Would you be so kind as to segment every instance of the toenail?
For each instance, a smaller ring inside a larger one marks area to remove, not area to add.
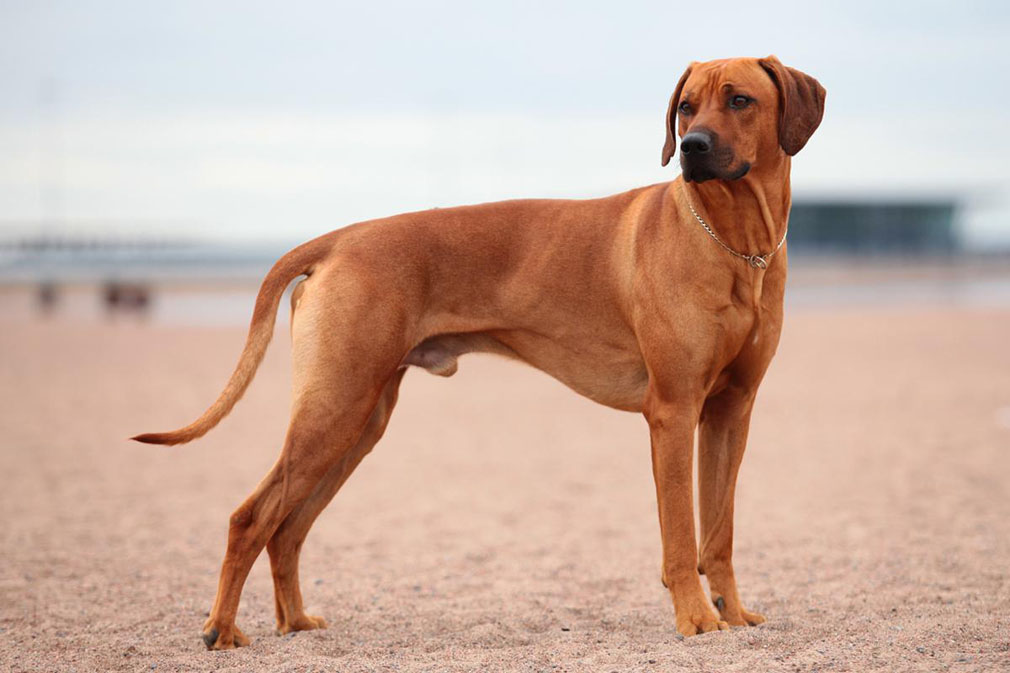
[[[714,603],[717,608],[720,612],[720,613],[724,611],[725,607],[724,597],[720,596],[715,599]]]

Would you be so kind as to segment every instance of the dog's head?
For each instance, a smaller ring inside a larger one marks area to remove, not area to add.
[[[795,155],[806,143],[822,120],[826,91],[815,78],[785,66],[773,55],[762,59],[744,58],[692,63],[683,74],[670,100],[666,121],[666,141],[663,149],[662,166],[666,166],[676,150],[676,135],[681,135],[681,167],[685,181],[703,182],[710,179],[731,180],[740,179],[755,167],[776,161],[784,155]]]

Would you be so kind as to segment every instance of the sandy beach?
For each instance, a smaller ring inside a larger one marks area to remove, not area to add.
[[[246,583],[238,623],[254,643],[235,652],[207,652],[198,635],[216,590],[229,516],[275,460],[285,430],[289,391],[289,344],[283,323],[250,392],[218,429],[194,444],[173,448],[142,446],[124,440],[137,432],[172,429],[193,419],[217,395],[238,356],[245,328],[4,317],[0,330],[0,668],[7,671],[865,671],[1010,671],[1010,310],[919,306],[908,308],[805,308],[789,311],[781,345],[759,397],[737,499],[736,571],[745,603],[769,617],[763,626],[682,639],[675,633],[672,602],[659,581],[660,546],[646,424],[641,417],[598,407],[535,370],[488,356],[469,356],[450,380],[409,372],[387,435],[319,520],[306,542],[301,571],[308,612],[327,617],[330,629],[276,637],[269,565],[264,553]]]

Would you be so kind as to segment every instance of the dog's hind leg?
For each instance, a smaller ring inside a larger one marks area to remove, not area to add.
[[[267,544],[274,584],[278,634],[326,627],[326,621],[321,617],[306,615],[300,590],[298,566],[301,548],[310,529],[317,517],[329,503],[356,467],[383,435],[395,405],[401,380],[406,369],[401,367],[387,384],[360,437],[347,460],[334,465],[318,484],[312,494],[288,515]]]
[[[343,470],[354,461],[352,450],[375,403],[363,394],[362,399],[342,409],[337,408],[320,393],[300,402],[294,414],[280,458],[249,498],[231,515],[226,556],[222,568],[216,600],[203,631],[204,640],[209,649],[226,649],[247,644],[248,640],[235,626],[234,621],[243,584],[254,561],[286,517],[312,493],[325,475],[333,470]]]
[[[339,287],[341,301],[335,302],[325,294],[306,289],[301,298],[302,307],[293,324],[293,381],[294,399],[290,427],[279,459],[254,492],[231,516],[227,548],[215,602],[202,634],[205,642],[210,649],[227,649],[249,642],[234,624],[243,584],[254,561],[288,516],[312,495],[331,472],[348,473],[361,457],[354,452],[389,381],[394,377],[408,345],[402,341],[404,318],[396,304],[377,301],[369,289],[346,277]],[[330,329],[334,325],[346,329]]]

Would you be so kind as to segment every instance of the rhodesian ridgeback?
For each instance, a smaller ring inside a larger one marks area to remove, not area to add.
[[[279,460],[232,517],[216,599],[202,634],[208,649],[224,649],[249,644],[235,620],[243,583],[264,545],[270,556],[279,633],[326,627],[324,619],[305,614],[298,578],[299,553],[310,526],[383,433],[395,405],[400,381],[410,365],[449,377],[465,352],[492,352],[529,363],[599,404],[643,414],[649,426],[662,541],[662,580],[673,598],[678,632],[687,635],[762,623],[766,618],[741,604],[732,563],[734,493],[756,392],[777,347],[782,324],[791,159],[806,143],[822,119],[826,91],[815,79],[770,57],[692,63],[678,82],[667,111],[663,166],[674,156],[679,134],[682,175],[673,181],[591,200],[518,200],[405,214],[344,227],[293,249],[277,262],[261,284],[242,356],[221,395],[197,421],[177,431],[136,436],[142,443],[179,444],[202,436],[227,415],[248,387],[272,337],[277,307],[289,282],[304,275],[292,293],[293,401],[290,424]],[[700,547],[695,535],[692,470],[696,427],[699,438]],[[707,575],[712,599],[706,598],[699,574]]]

